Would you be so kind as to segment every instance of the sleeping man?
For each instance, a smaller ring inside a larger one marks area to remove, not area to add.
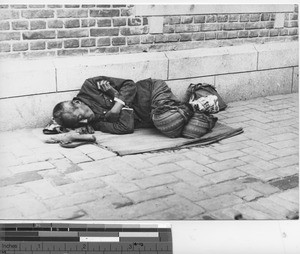
[[[77,95],[72,101],[65,101],[56,105],[53,110],[53,119],[60,125],[67,128],[77,128],[82,122],[86,122],[96,130],[108,133],[117,134],[125,134],[132,133],[135,128],[155,127],[162,133],[169,137],[173,138],[181,136],[182,130],[186,124],[193,115],[192,107],[186,102],[182,102],[173,94],[171,90],[163,80],[147,79],[136,82],[136,83],[131,80],[108,77],[102,76],[86,79]]]

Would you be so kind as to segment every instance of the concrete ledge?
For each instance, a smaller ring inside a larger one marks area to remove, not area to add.
[[[2,60],[0,63],[1,70],[0,81],[0,98],[4,98],[65,91],[70,91],[79,89],[86,78],[101,75],[113,76],[138,80],[151,77],[166,80],[186,79],[232,73],[246,72],[251,71],[294,66],[298,66],[298,42],[288,42],[286,43],[273,43],[262,45],[247,45],[217,48],[207,48],[169,52],[162,52],[115,55],[62,58],[46,60],[30,60],[6,61]]]
[[[78,92],[66,92],[64,93],[57,93],[28,96],[0,100],[0,131],[18,129],[27,128],[44,127],[50,120],[52,115],[52,111],[54,107],[58,102],[72,99]]]
[[[253,45],[244,45],[242,46],[215,48],[207,48],[191,50],[186,50],[174,52],[167,52],[166,55],[169,60],[169,79],[188,78],[193,77],[215,75],[227,73],[241,72],[257,70],[257,52]]]
[[[110,76],[128,79],[139,80],[154,77],[158,79],[167,79],[168,67],[168,59],[166,58],[164,53],[142,53],[138,54],[111,55],[105,56],[82,57],[59,59],[54,60],[54,65],[57,71],[57,91],[65,91],[79,89],[83,83],[85,79],[99,75]]]
[[[222,96],[226,102],[230,102],[234,101],[250,99],[262,96],[291,93],[292,84],[293,68],[285,68],[283,69],[277,69],[244,73],[233,74],[223,75],[216,76],[215,85],[217,90]]]
[[[31,61],[17,60],[19,61],[14,61],[0,62],[0,98],[27,95],[31,94],[44,93],[55,92],[56,88],[55,69],[51,61],[47,60]]]
[[[293,76],[293,81],[292,92],[294,93],[299,92],[299,67],[295,67],[294,69]]]
[[[274,68],[279,68],[286,67],[295,66],[299,65],[299,42],[290,42],[288,43],[278,43],[259,45],[255,45],[255,47],[258,53],[258,58],[257,69],[260,70]]]

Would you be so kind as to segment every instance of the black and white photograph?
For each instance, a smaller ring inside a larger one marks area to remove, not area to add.
[[[167,220],[211,221],[220,220],[296,220],[299,215],[299,79],[298,4],[157,4],[107,3],[55,4],[49,3],[17,4],[1,1],[0,12],[0,219],[5,220]]]

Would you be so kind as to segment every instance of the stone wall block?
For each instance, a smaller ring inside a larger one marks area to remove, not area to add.
[[[215,75],[219,74],[239,72],[248,71],[252,71],[256,69],[257,59],[257,53],[253,46],[249,45],[242,46],[232,47],[214,48],[210,48],[189,50],[185,50],[178,52],[166,52],[166,56],[168,57],[169,61],[169,79],[188,78],[202,76]]]
[[[293,68],[284,68],[282,69],[277,69],[261,71],[242,73],[222,75],[216,76],[215,84],[217,91],[221,94],[223,99],[227,102],[257,98],[257,97],[291,93],[292,83],[292,78]]]
[[[26,61],[10,61],[0,62],[1,75],[0,76],[0,98],[4,98],[8,97],[29,95],[34,94],[56,92],[55,69],[51,62],[42,60],[28,60]]]
[[[297,42],[286,42],[284,43],[272,43],[260,45],[255,45],[255,47],[258,52],[258,70],[268,69],[273,68],[280,68],[284,67],[297,66],[299,63],[299,43]]]
[[[28,96],[5,99],[0,99],[0,115],[6,117],[1,117],[0,122],[0,131],[14,130],[15,129],[45,127],[49,122],[51,118],[53,109],[56,104],[62,101],[70,100],[75,97],[78,91],[71,91],[73,92],[55,93],[43,94]]]
[[[299,67],[295,67],[293,73],[293,81],[292,92],[294,93],[298,93],[299,91]]]
[[[98,56],[88,57],[84,59],[80,58],[64,59],[58,59],[54,60],[55,65],[57,72],[57,83],[58,91],[66,91],[79,89],[83,83],[87,78],[103,75],[128,79],[132,79],[136,81],[150,77],[158,79],[167,79],[167,73],[168,61],[164,54],[165,53],[158,53],[146,54],[140,53],[142,54],[134,54],[126,55],[126,59],[121,55],[116,55]]]

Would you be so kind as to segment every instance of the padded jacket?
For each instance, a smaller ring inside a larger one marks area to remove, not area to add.
[[[83,102],[89,106],[95,114],[95,120],[90,123],[95,130],[116,134],[121,134],[132,133],[134,128],[153,127],[152,115],[156,112],[163,112],[174,106],[176,107],[182,103],[174,96],[171,90],[163,80],[156,80],[150,78],[136,82],[131,80],[102,76],[97,76],[99,77],[90,78],[85,81],[79,93],[74,99],[77,99]],[[105,119],[105,115],[114,105],[114,97],[124,101],[126,106],[134,110],[121,110],[118,122],[109,122]],[[108,80],[113,88],[118,92],[114,94],[106,93],[98,89],[97,82],[102,80]]]

